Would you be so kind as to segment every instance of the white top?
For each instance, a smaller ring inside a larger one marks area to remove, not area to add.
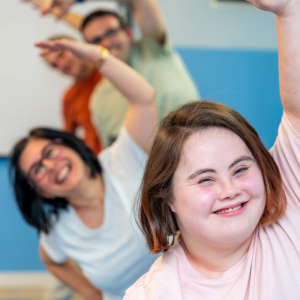
[[[300,137],[284,114],[279,130],[277,139],[270,152],[277,163],[283,180],[283,186],[287,197],[288,207],[284,216],[278,221],[267,227],[257,226],[249,250],[239,262],[227,270],[217,278],[209,278],[198,271],[190,264],[181,246],[178,242],[153,264],[149,272],[142,277],[127,291],[124,300],[204,300],[293,300],[300,299],[300,181]]]
[[[145,164],[148,158],[146,154],[131,138],[123,126],[115,143],[110,147],[101,152],[99,156],[100,162],[103,169],[102,173],[105,187],[104,208],[104,219],[103,224],[100,228],[90,229],[80,219],[70,204],[68,209],[60,212],[58,221],[56,222],[48,235],[42,233],[40,237],[40,243],[51,259],[57,263],[61,263],[70,258],[75,261],[87,278],[99,289],[103,291],[105,300],[119,300],[123,298],[126,289],[148,270],[158,256],[151,256],[132,216],[132,206],[141,182]]]

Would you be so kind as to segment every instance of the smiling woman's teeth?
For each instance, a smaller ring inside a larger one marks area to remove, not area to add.
[[[67,165],[61,172],[59,177],[58,180],[60,182],[62,182],[66,177],[70,169],[69,165],[68,167]]]
[[[223,210],[215,212],[217,214],[227,213],[230,212],[235,211],[241,208],[242,206],[242,204],[241,204],[237,206],[236,207],[227,209],[228,210]]]

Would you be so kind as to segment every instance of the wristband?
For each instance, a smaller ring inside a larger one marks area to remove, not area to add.
[[[84,2],[84,0],[75,0],[80,3]]]
[[[101,46],[98,46],[99,51],[100,49],[100,55],[101,53],[99,60],[94,64],[94,68],[98,70],[102,65],[108,56],[109,54],[109,50]]]

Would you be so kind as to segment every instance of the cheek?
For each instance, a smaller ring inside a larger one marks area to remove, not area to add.
[[[246,177],[240,181],[241,188],[245,191],[253,197],[251,198],[257,199],[264,198],[265,194],[265,189],[262,175],[259,169],[258,169],[253,172],[252,172]]]
[[[197,186],[192,186],[190,187],[180,188],[174,191],[175,199],[173,206],[176,214],[182,224],[187,225],[198,225],[204,220],[208,218],[211,213],[212,208],[216,199],[216,194],[214,190],[210,189],[202,189]]]

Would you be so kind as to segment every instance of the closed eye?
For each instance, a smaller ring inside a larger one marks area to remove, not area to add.
[[[212,179],[210,178],[204,178],[202,179],[198,182],[199,184],[212,181]]]
[[[248,170],[250,168],[246,167],[240,167],[242,168],[239,168],[233,173],[236,174],[242,173]]]

